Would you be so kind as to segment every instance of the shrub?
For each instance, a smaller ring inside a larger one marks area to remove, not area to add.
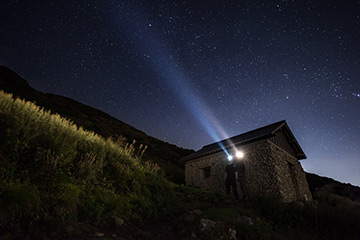
[[[37,215],[40,208],[41,202],[40,195],[38,190],[36,186],[31,185],[27,184],[16,184],[12,185],[6,186],[1,186],[0,193],[0,221],[1,225],[14,224],[18,223],[22,217],[33,217]]]
[[[59,189],[56,193],[56,202],[54,208],[54,216],[56,217],[60,217],[60,219],[65,220],[72,219],[76,219],[77,215],[77,210],[78,206],[80,203],[80,196],[82,192],[81,188],[80,187],[70,183],[66,183],[64,184],[60,184]]]
[[[94,187],[86,190],[85,194],[82,197],[83,204],[81,205],[79,210],[81,218],[90,219],[94,219],[97,221],[101,221],[106,220],[114,216],[118,216],[120,215],[124,217],[131,218],[129,214],[130,207],[129,198],[125,196],[122,196],[111,191],[103,188]]]
[[[304,209],[306,209],[300,205],[297,205],[297,203],[284,203],[279,201],[275,199],[267,198],[258,198],[253,201],[253,205],[256,209],[260,210],[263,216],[272,224],[275,229],[280,230],[288,230],[303,227],[307,220]]]

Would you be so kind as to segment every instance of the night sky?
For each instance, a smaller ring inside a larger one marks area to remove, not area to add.
[[[104,111],[152,136],[181,147],[198,150],[203,146],[277,121],[285,119],[307,156],[301,163],[306,171],[360,186],[360,57],[360,2],[323,0],[311,1],[222,1],[196,0],[176,1],[116,0],[102,1],[6,1],[1,1],[0,12],[0,64],[10,67],[28,81],[31,86],[40,91],[67,96]]]

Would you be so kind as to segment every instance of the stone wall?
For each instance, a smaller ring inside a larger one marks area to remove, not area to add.
[[[273,198],[279,198],[280,192],[278,181],[275,175],[274,170],[275,165],[273,159],[271,155],[271,149],[267,140],[262,140],[257,142],[239,147],[239,149],[245,153],[245,158],[239,161],[244,161],[245,167],[245,174],[246,184],[248,188],[250,197],[266,196]]]
[[[304,172],[300,163],[297,159],[276,145],[269,141],[272,152],[272,155],[276,162],[275,167],[275,173],[280,185],[280,192],[282,201],[287,202],[298,200],[310,201],[312,198],[306,178],[305,172]]]
[[[245,168],[245,184],[248,190],[250,197],[264,196],[274,198],[286,202],[293,201],[298,199],[305,200],[311,200],[311,194],[309,190],[305,175],[300,164],[296,158],[283,150],[275,144],[268,140],[262,140],[256,142],[238,147],[238,151],[242,151],[246,154],[243,159],[234,161],[243,161]],[[225,193],[225,169],[227,162],[227,155],[222,151],[216,153],[198,158],[187,162],[185,166],[185,184],[202,188],[218,192]],[[238,190],[241,199],[240,183],[238,184]],[[229,151],[230,154],[235,155],[234,152]],[[210,167],[210,175],[207,174]]]
[[[201,157],[197,159],[187,162],[185,166],[185,181],[186,185],[194,186],[209,190],[218,192],[223,193],[225,192],[225,179],[224,181],[225,173],[225,169],[227,162],[227,156],[223,151],[213,154]],[[205,179],[203,169],[209,167],[210,167],[210,177]]]
[[[245,166],[245,180],[244,184],[248,190],[250,197],[262,195],[279,199],[280,193],[279,185],[275,177],[274,168],[274,163],[271,157],[271,149],[268,142],[264,140],[257,142],[239,147],[238,150],[245,153],[244,159],[239,160],[235,160],[235,164],[239,161],[243,161]],[[228,162],[226,154],[222,151],[210,155],[204,156],[186,163],[185,170],[185,184],[193,186],[222,193],[225,193],[225,168]],[[209,167],[211,168],[210,178],[204,178],[203,169]],[[241,199],[241,196],[240,183],[238,183],[238,191]],[[230,154],[235,155],[235,152],[229,151]]]

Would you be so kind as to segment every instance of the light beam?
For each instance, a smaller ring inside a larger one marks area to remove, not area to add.
[[[151,17],[144,9],[138,13],[134,13],[132,5],[135,1],[131,1],[122,3],[116,6],[112,6],[111,10],[114,14],[116,22],[120,23],[121,27],[125,28],[132,39],[134,43],[138,43],[134,46],[145,56],[151,56],[144,59],[150,62],[153,71],[162,79],[162,83],[166,85],[183,104],[186,108],[195,118],[198,122],[212,138],[215,141],[220,143],[218,144],[228,156],[230,156],[223,144],[218,141],[222,140],[219,135],[220,133],[222,138],[228,138],[228,136],[223,129],[216,118],[211,112],[210,109],[198,94],[197,95],[190,83],[191,79],[187,75],[183,69],[181,69],[180,63],[175,61],[165,42],[159,38],[155,28],[156,24],[151,24],[151,29],[147,23]],[[157,21],[149,21],[154,23]]]

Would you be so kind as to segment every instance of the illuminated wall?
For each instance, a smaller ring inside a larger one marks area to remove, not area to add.
[[[245,154],[245,158],[235,161],[244,161],[246,171],[245,176],[245,183],[249,191],[250,197],[264,196],[274,198],[286,202],[298,200],[311,200],[311,194],[307,183],[305,174],[298,160],[291,154],[269,140],[264,140],[259,141],[239,147]],[[194,159],[187,162],[185,168],[185,180],[186,184],[222,193],[225,193],[225,169],[227,162],[227,155],[221,151],[216,153]],[[241,199],[241,191],[238,183],[238,189]]]

